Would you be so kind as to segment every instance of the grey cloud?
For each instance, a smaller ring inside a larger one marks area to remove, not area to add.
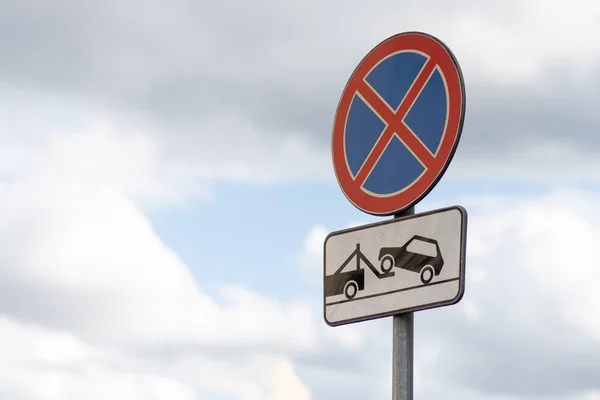
[[[361,2],[336,2],[325,5],[315,1],[296,3],[265,0],[251,3],[240,2],[142,1],[86,3],[65,0],[49,5],[35,0],[2,2],[0,50],[4,56],[0,69],[0,79],[16,86],[26,86],[78,96],[92,103],[122,111],[139,112],[162,125],[180,127],[168,134],[182,142],[210,140],[210,132],[197,132],[203,119],[225,110],[242,116],[264,134],[279,136],[300,132],[327,152],[335,107],[346,80],[362,56],[388,33],[417,25],[414,21],[423,21],[423,27],[440,26],[440,33],[445,32],[444,19],[451,21],[465,10],[493,15],[496,21],[509,23],[516,17],[515,4],[509,3],[497,9],[467,1],[451,4],[436,2],[426,4],[377,1],[366,7]],[[597,78],[583,87],[568,79],[573,67],[566,61],[564,66],[548,64],[542,84],[508,86],[501,82],[483,81],[465,67],[468,102],[462,154],[466,157],[473,154],[507,155],[518,146],[528,146],[533,152],[538,141],[551,141],[596,153],[598,145],[595,133],[600,123],[591,111],[597,106]]]
[[[580,151],[599,151],[600,141],[596,133],[600,125],[600,117],[593,110],[597,108],[600,100],[597,94],[600,87],[600,69],[598,74],[583,87],[565,72],[553,74],[553,78],[544,87],[527,89],[517,87],[501,88],[503,87],[475,88],[467,93],[468,98],[464,140],[460,146],[471,152],[488,152],[498,154],[519,146],[533,150],[549,143],[557,143],[573,147]]]

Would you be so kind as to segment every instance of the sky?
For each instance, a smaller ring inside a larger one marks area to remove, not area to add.
[[[330,151],[333,116],[346,81],[363,56],[383,39],[400,32],[420,31],[435,35],[450,47],[461,66],[466,88],[466,117],[460,145],[443,179],[415,209],[420,212],[459,204],[469,211],[465,294],[460,304],[415,313],[415,398],[423,400],[600,400],[600,228],[600,113],[600,4],[590,0],[428,1],[306,1],[106,0],[101,2],[21,0],[0,0],[0,349],[0,398],[10,400],[306,400],[391,398],[392,320],[388,318],[331,328],[324,323],[322,306],[323,242],[328,232],[386,219],[362,213],[347,201],[335,180]]]

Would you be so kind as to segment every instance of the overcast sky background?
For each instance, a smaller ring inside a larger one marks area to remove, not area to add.
[[[417,208],[417,212],[458,204],[469,210],[466,293],[460,304],[415,315],[415,393],[420,400],[526,400],[531,399],[600,400],[600,215],[600,112],[600,5],[596,1],[514,0],[502,2],[452,1],[256,1],[126,0],[82,1],[0,0],[0,398],[10,400],[307,400],[391,398],[391,319],[331,328],[322,319],[322,243],[327,232],[382,219],[360,213],[343,197],[332,171],[330,140],[334,111],[347,79],[364,55],[381,40],[399,32],[417,30],[435,35],[450,47],[461,65],[467,89],[467,111],[461,144],[443,180]]]

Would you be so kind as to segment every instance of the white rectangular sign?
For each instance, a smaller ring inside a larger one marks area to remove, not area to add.
[[[330,233],[325,240],[324,251],[324,316],[327,324],[333,326],[459,303],[464,292],[467,212],[460,206],[446,208]]]

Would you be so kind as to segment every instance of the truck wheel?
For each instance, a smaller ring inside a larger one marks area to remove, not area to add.
[[[394,261],[393,257],[389,255],[385,255],[381,260],[380,265],[382,272],[385,273],[389,272],[394,266]]]
[[[358,286],[356,282],[352,281],[351,281],[346,284],[346,285],[344,289],[344,293],[348,300],[353,299],[356,295],[358,291]]]
[[[425,283],[425,285],[430,283],[434,276],[434,270],[432,266],[427,265],[421,270],[420,275],[421,280],[424,285]]]

